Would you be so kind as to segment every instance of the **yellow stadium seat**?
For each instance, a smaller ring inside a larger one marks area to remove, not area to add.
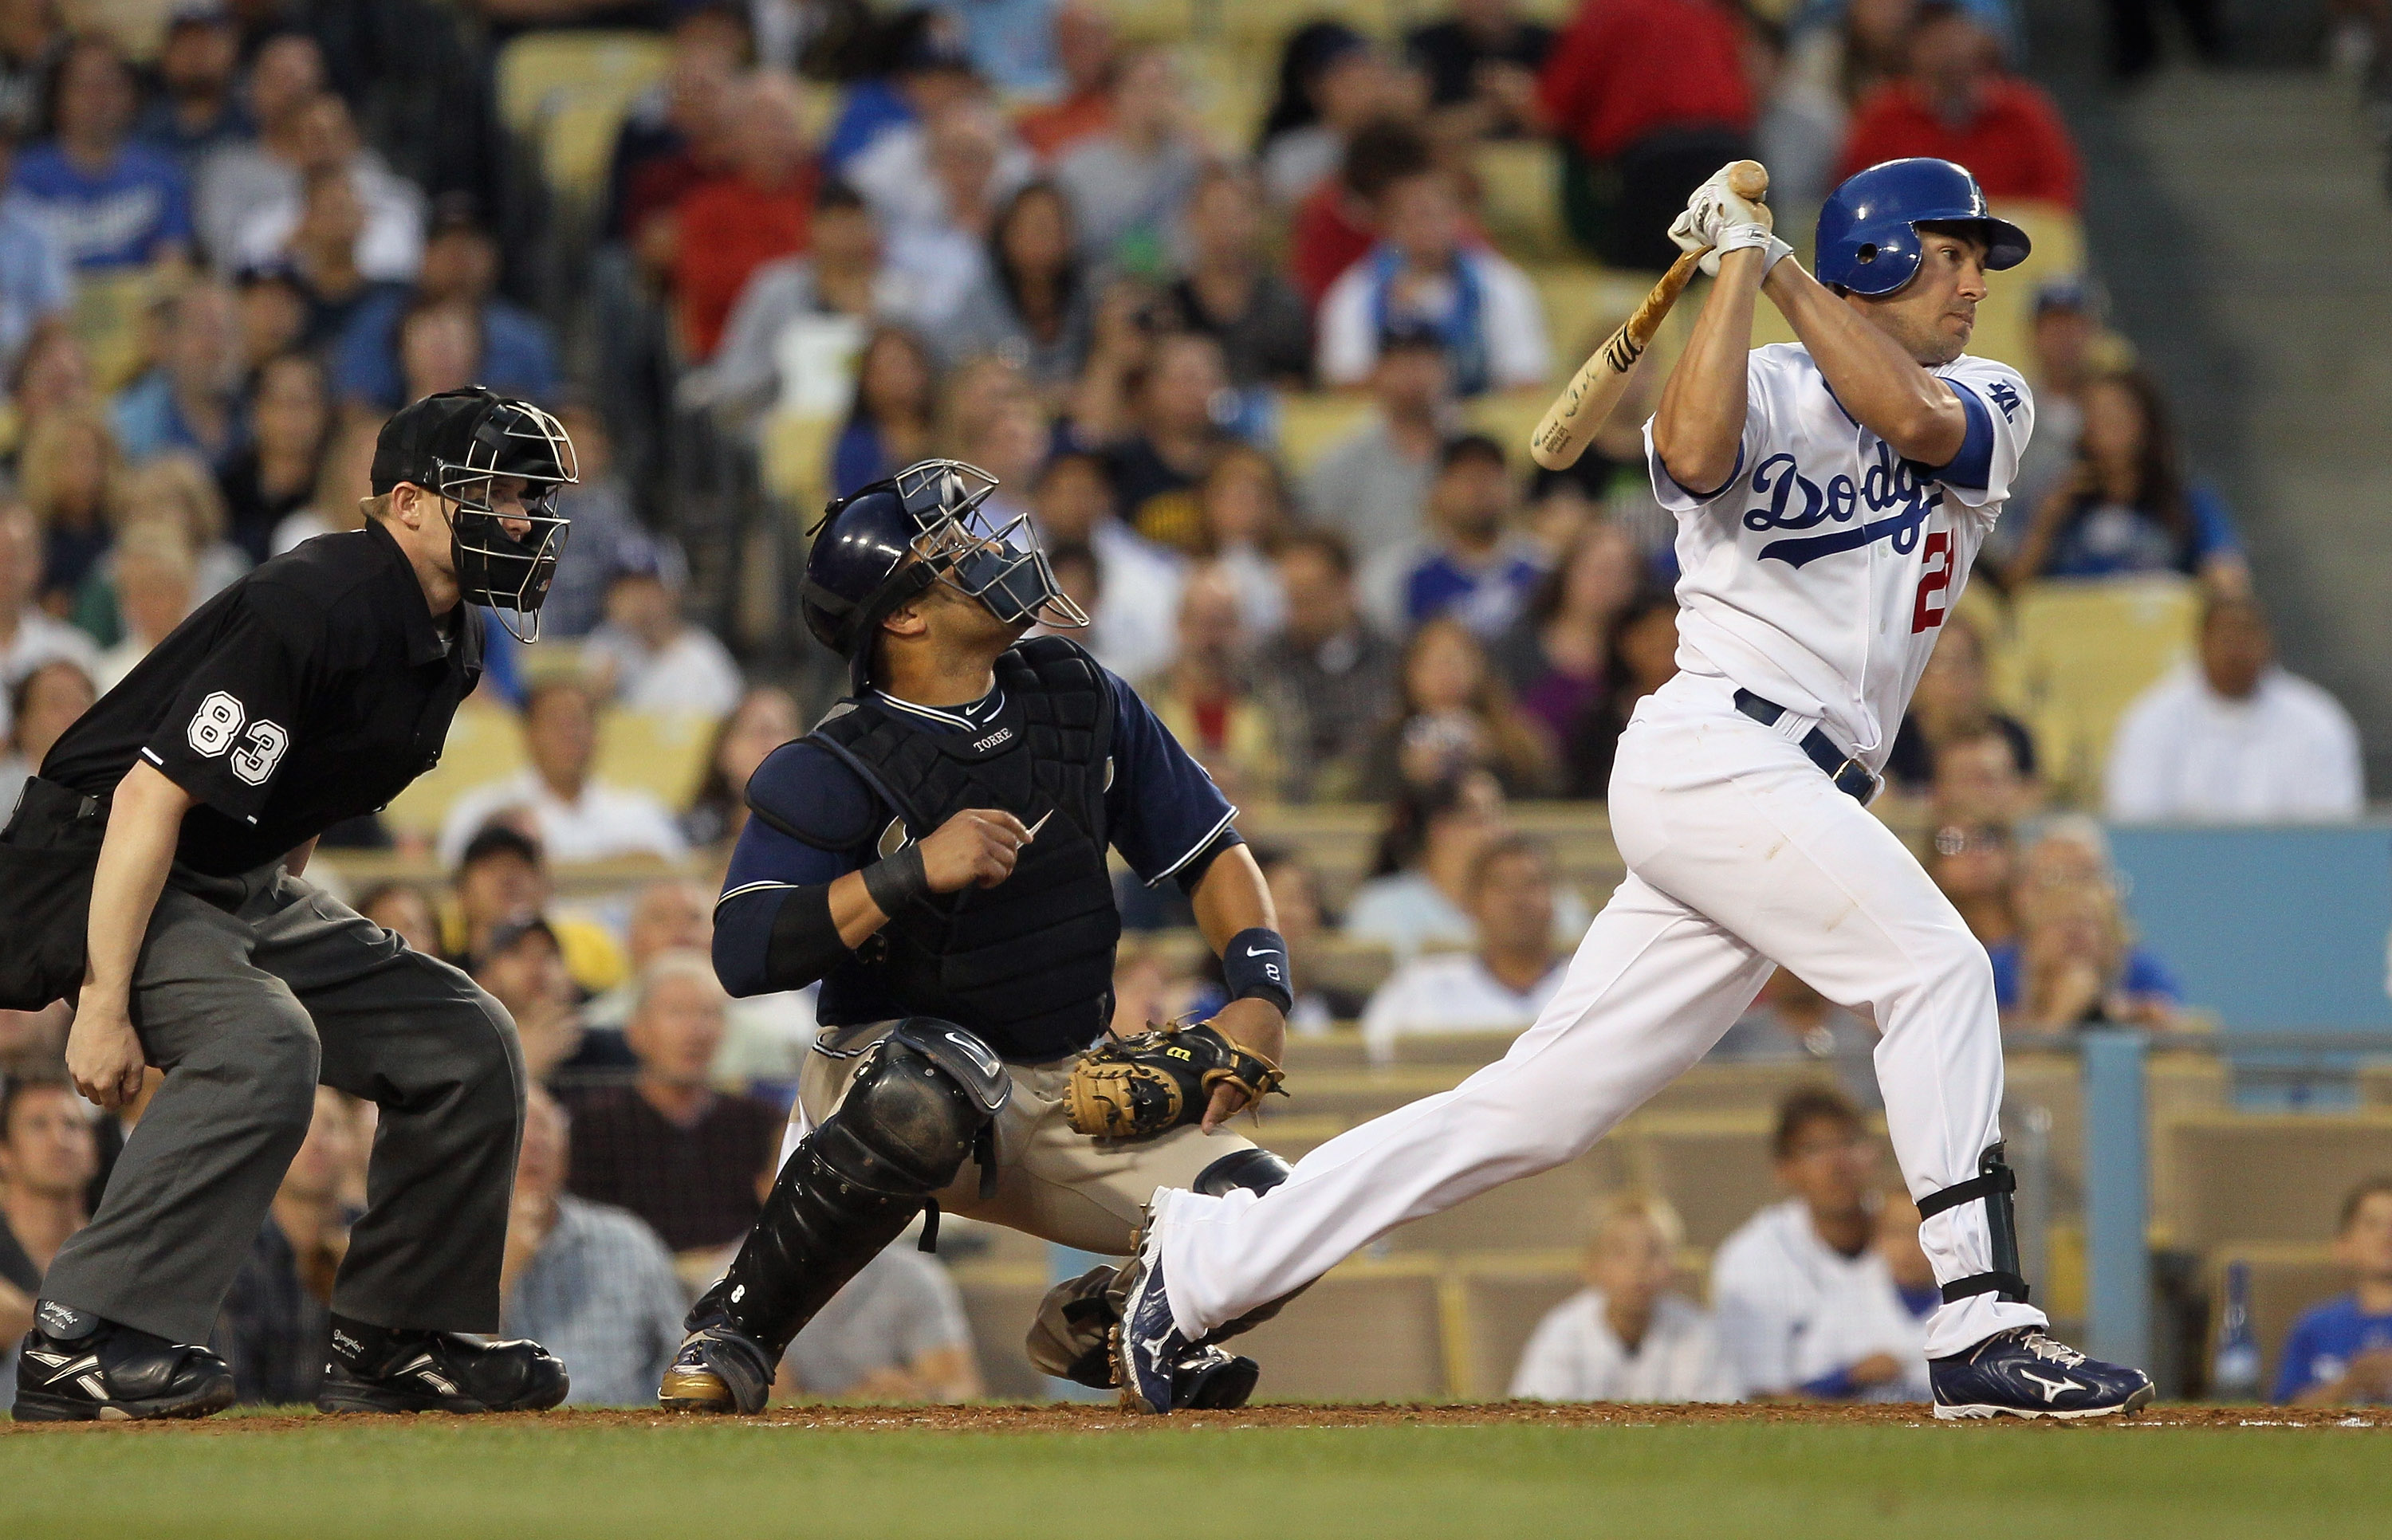
[[[1253,146],[1276,87],[1275,69],[1253,52],[1213,44],[1183,44],[1173,54],[1184,79],[1188,98],[1197,119],[1217,145],[1242,153]]]
[[[1282,396],[1280,403],[1279,439],[1280,454],[1292,472],[1299,476],[1308,472],[1328,449],[1362,427],[1375,408],[1369,397],[1361,394],[1296,393]]]
[[[1443,1313],[1437,1263],[1432,1257],[1350,1262],[1330,1272],[1275,1317],[1238,1339],[1238,1350],[1264,1365],[1258,1401],[1409,1402],[1436,1398],[1447,1393]]]
[[[1707,1249],[1714,1247],[1762,1208],[1786,1197],[1775,1182],[1770,1144],[1774,1119],[1774,1110],[1705,1115],[1640,1113],[1621,1130],[1632,1154],[1638,1184],[1667,1197],[1684,1220],[1687,1244]],[[1898,1171],[1882,1134],[1876,1133],[1878,1177],[1895,1181]]]
[[[762,479],[768,491],[788,507],[819,510],[829,498],[831,452],[841,425],[837,419],[776,413],[764,420],[761,439]]]
[[[76,274],[69,324],[88,359],[96,390],[103,395],[113,393],[139,374],[150,362],[149,316],[152,304],[166,292],[156,269],[146,267],[124,270]]]
[[[602,190],[618,126],[634,99],[663,77],[670,63],[670,45],[661,38],[648,34],[609,32],[535,32],[517,37],[500,49],[496,71],[500,115],[510,131],[537,147],[543,177],[553,190],[570,201],[588,201]]]
[[[2360,1067],[2358,1080],[2361,1105],[2371,1107],[2392,1108],[2392,1061],[2380,1061]]]
[[[2199,605],[2194,584],[2172,574],[2097,581],[2048,581],[2027,586],[2015,600],[2016,642],[1995,657],[1995,692],[2033,727],[2043,751],[2046,777],[2059,790],[2080,800],[2098,800],[2102,768],[2118,718],[2136,697],[2190,653]]]
[[[1294,1032],[1288,1038],[1281,1066],[1292,1076],[1358,1072],[1367,1067],[1365,1046],[1359,1033],[1345,1026],[1321,1033]],[[1318,976],[1298,963],[1299,977],[1310,981]]]
[[[1460,1272],[1450,1286],[1459,1296],[1454,1394],[1473,1402],[1504,1400],[1526,1344],[1546,1314],[1585,1287],[1573,1254],[1563,1253],[1542,1263],[1531,1260],[1488,1259]]]
[[[395,829],[436,836],[450,806],[465,790],[514,774],[526,762],[518,717],[513,710],[478,694],[463,703],[453,718],[438,765],[398,795],[384,811],[384,818]]]
[[[2227,1266],[2239,1261],[2249,1268],[2251,1326],[2262,1351],[2262,1386],[2271,1386],[2281,1366],[2283,1343],[2294,1320],[2309,1307],[2346,1291],[2348,1287],[2347,1274],[2324,1245],[2304,1246],[2239,1246],[2222,1249],[2212,1258],[2209,1278],[2213,1314],[2209,1339],[2215,1340],[2216,1317],[2226,1297],[2225,1281]]]
[[[2343,1195],[2359,1180],[2392,1170],[2392,1112],[2268,1114],[2220,1112],[2182,1116],[2157,1129],[2155,1142],[2173,1175],[2155,1194],[2155,1217],[2173,1244],[2195,1250],[2256,1242],[2317,1246],[2332,1239]]]
[[[1559,150],[1549,141],[1532,139],[1493,140],[1479,146],[1473,162],[1481,199],[1481,214],[1488,234],[1499,250],[1515,262],[1560,260],[1571,255],[1573,247],[1562,220],[1559,199],[1560,171]]]
[[[616,708],[602,717],[594,776],[603,783],[645,790],[674,810],[686,807],[703,775],[706,757],[712,745],[718,724],[716,718],[703,713],[649,713]]]
[[[1531,265],[1528,270],[1540,297],[1557,374],[1566,379],[1619,323],[1629,316],[1649,288],[1651,276],[1609,271],[1591,264],[1563,262]]]
[[[2085,260],[2082,227],[2074,213],[2045,203],[2006,200],[1995,204],[1995,212],[2022,227],[2034,247],[2028,260],[2014,269],[1989,276],[1987,297],[1979,306],[1976,329],[1968,349],[1971,354],[2002,361],[2033,375],[2033,302],[2035,290],[2048,279],[2082,273]]]
[[[1514,469],[1523,472],[1534,469],[1528,458],[1528,446],[1537,425],[1550,403],[1550,396],[1542,390],[1531,393],[1514,392],[1491,393],[1471,400],[1464,408],[1464,421],[1472,430],[1487,434],[1502,446]]]

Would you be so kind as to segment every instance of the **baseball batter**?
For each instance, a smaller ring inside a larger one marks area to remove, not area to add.
[[[1696,192],[1671,232],[1717,278],[1646,432],[1650,479],[1679,524],[1680,675],[1640,705],[1619,743],[1608,806],[1629,874],[1587,933],[1558,994],[1504,1057],[1463,1082],[1329,1141],[1268,1194],[1158,1192],[1127,1278],[1115,1362],[1125,1401],[1148,1412],[1171,1409],[1170,1364],[1210,1332],[1296,1288],[1393,1227],[1576,1157],[1713,1045],[1780,964],[1879,1027],[1876,1061],[1893,1143],[1944,1298],[1927,1327],[1937,1417],[2100,1417],[2135,1410],[2153,1393],[2142,1372],[2093,1361],[2048,1337],[2020,1270],[1997,1118],[2004,1065],[1987,953],[1898,838],[1866,810],[1909,696],[2003,500],[2034,421],[2031,394],[2014,369],[1964,354],[1988,277],[2028,255],[2024,232],[1991,214],[1972,176],[1949,162],[1909,159],[1868,168],[1838,188],[1819,215],[1815,279],[1721,174]],[[1800,341],[1749,350],[1755,304],[1765,293]]]

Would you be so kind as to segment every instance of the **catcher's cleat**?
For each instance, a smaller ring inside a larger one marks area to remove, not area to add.
[[[728,1326],[717,1324],[690,1334],[663,1376],[658,1393],[659,1404],[668,1411],[753,1415],[765,1408],[774,1377],[773,1361],[760,1344]]]
[[[178,1343],[47,1301],[39,1304],[34,1326],[20,1343],[13,1413],[17,1421],[135,1420],[202,1417],[226,1408],[235,1400],[235,1380],[224,1361],[202,1346]]]
[[[1259,1379],[1259,1365],[1254,1359],[1232,1354],[1218,1345],[1196,1348],[1181,1358],[1172,1373],[1173,1407],[1182,1410],[1232,1410],[1244,1406]]]
[[[1165,1192],[1158,1192],[1148,1209],[1122,1301],[1120,1318],[1112,1330],[1113,1366],[1122,1405],[1130,1410],[1157,1416],[1174,1410],[1176,1370],[1189,1356],[1191,1345],[1176,1325],[1166,1291],[1157,1224]]]
[[[2001,1416],[2069,1420],[2130,1415],[2154,1398],[2153,1385],[2141,1370],[2098,1361],[2052,1339],[2040,1327],[2025,1326],[1996,1334],[1960,1354],[1929,1361],[1937,1419],[1987,1418]]]
[[[332,1352],[316,1404],[326,1413],[502,1412],[548,1410],[562,1402],[569,1390],[569,1377],[564,1363],[539,1344],[525,1339],[485,1342],[462,1334],[425,1330],[360,1328],[337,1320],[332,1329]]]

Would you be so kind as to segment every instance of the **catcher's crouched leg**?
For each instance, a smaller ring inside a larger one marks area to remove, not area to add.
[[[686,1323],[690,1335],[662,1380],[658,1401],[670,1410],[754,1413],[764,1406],[778,1362],[796,1334],[862,1266],[897,1236],[930,1197],[954,1183],[965,1158],[977,1152],[985,1169],[994,1163],[985,1137],[1012,1088],[999,1057],[974,1035],[947,1022],[909,1017],[874,1046],[836,1111],[803,1140],[786,1162],[758,1220],[727,1273],[693,1308]]]
[[[1027,1355],[1041,1372],[1101,1391],[1115,1388],[1110,1337],[1117,1321],[1125,1269],[1104,1263],[1051,1289],[1042,1301],[1026,1340]],[[1233,1356],[1215,1345],[1223,1338],[1249,1328],[1274,1315],[1285,1301],[1280,1300],[1225,1327],[1191,1351],[1178,1370],[1178,1406],[1228,1408],[1242,1404],[1255,1384],[1259,1369],[1253,1360]],[[1194,1189],[1214,1197],[1238,1186],[1264,1194],[1286,1180],[1290,1168],[1281,1157],[1261,1148],[1247,1148],[1211,1162],[1195,1179]]]

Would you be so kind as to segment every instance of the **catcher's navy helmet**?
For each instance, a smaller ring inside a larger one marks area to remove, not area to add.
[[[1882,162],[1855,174],[1836,188],[1820,210],[1816,228],[1815,252],[1817,275],[1824,282],[1872,298],[1892,294],[1907,283],[1919,269],[1922,251],[1918,230],[1920,225],[1964,226],[1986,244],[1985,266],[1992,271],[2014,267],[2027,257],[2032,245],[2023,229],[1992,215],[1979,184],[1964,167],[1941,159],[1911,158]]]
[[[977,601],[1005,623],[1077,628],[1088,625],[1088,615],[1060,589],[1045,555],[1030,541],[1026,514],[994,527],[981,513],[981,506],[998,485],[993,475],[963,462],[942,459],[920,462],[830,504],[816,527],[800,590],[800,606],[810,632],[825,646],[851,661],[852,688],[859,693],[866,687],[872,639],[881,621],[904,602],[941,581]]]

